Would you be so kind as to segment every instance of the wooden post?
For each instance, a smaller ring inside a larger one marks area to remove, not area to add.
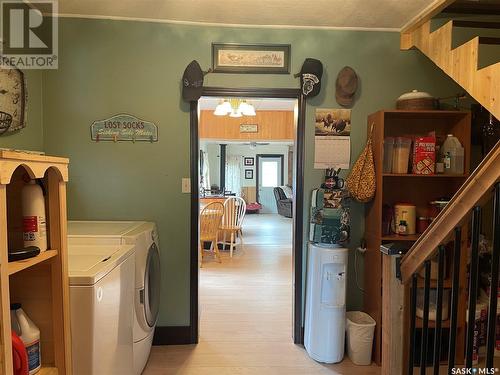
[[[11,359],[12,357],[11,334],[10,309],[9,276],[8,273],[8,255],[7,251],[8,247],[7,234],[7,226],[6,185],[0,185],[0,316],[4,317],[0,321],[0,373],[5,374],[13,374],[13,367]]]
[[[381,374],[403,374],[403,348],[405,347],[403,337],[405,337],[404,330],[404,286],[396,276],[396,264],[398,255],[388,255],[382,254],[382,267],[384,286],[382,296],[382,366]]]

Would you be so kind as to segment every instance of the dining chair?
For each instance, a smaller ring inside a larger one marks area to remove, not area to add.
[[[200,214],[200,250],[201,262],[203,262],[204,250],[204,242],[211,242],[210,251],[213,251],[219,262],[221,262],[221,260],[217,244],[219,227],[221,226],[222,218],[224,214],[224,207],[222,203],[218,202],[212,202],[203,208]]]
[[[230,257],[233,257],[233,250],[236,244],[236,238],[239,237],[242,251],[243,249],[243,241],[242,224],[246,211],[246,202],[240,197],[229,197],[224,203],[224,214],[220,228],[219,228],[223,235],[223,248],[225,248],[226,242],[226,234],[230,234]]]

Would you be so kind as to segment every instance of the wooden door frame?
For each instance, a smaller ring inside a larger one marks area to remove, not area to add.
[[[293,289],[293,341],[297,344],[303,344],[302,306],[303,292],[303,220],[304,198],[304,167],[305,145],[305,119],[306,103],[305,98],[300,89],[280,88],[233,88],[203,87],[202,96],[233,97],[276,98],[296,99],[298,108],[295,124],[294,160],[295,170],[293,192],[294,196],[293,213],[293,240],[292,245]],[[199,251],[199,229],[198,225],[199,217],[199,166],[198,101],[191,101],[190,106],[190,176],[191,180],[190,235],[190,343],[198,343],[199,331],[199,265],[198,261]]]
[[[256,188],[256,199],[258,203],[259,201],[259,159],[262,158],[280,158],[281,168],[281,174],[280,179],[281,183],[280,187],[284,185],[284,155],[282,154],[256,154],[255,168],[256,170],[255,176]]]

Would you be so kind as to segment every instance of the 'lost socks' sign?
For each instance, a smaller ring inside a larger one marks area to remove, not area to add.
[[[156,124],[145,120],[142,120],[132,115],[126,114],[117,114],[107,119],[94,121],[91,126],[91,139],[96,142],[103,141],[112,141],[116,142],[121,141],[130,141],[134,142],[139,141],[155,142],[158,141],[158,128]]]

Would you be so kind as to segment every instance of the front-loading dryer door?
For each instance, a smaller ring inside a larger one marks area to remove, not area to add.
[[[158,248],[154,242],[149,249],[147,257],[144,280],[144,294],[143,304],[146,321],[149,327],[153,327],[157,320],[160,302],[160,286],[161,281],[160,268],[160,260]]]

